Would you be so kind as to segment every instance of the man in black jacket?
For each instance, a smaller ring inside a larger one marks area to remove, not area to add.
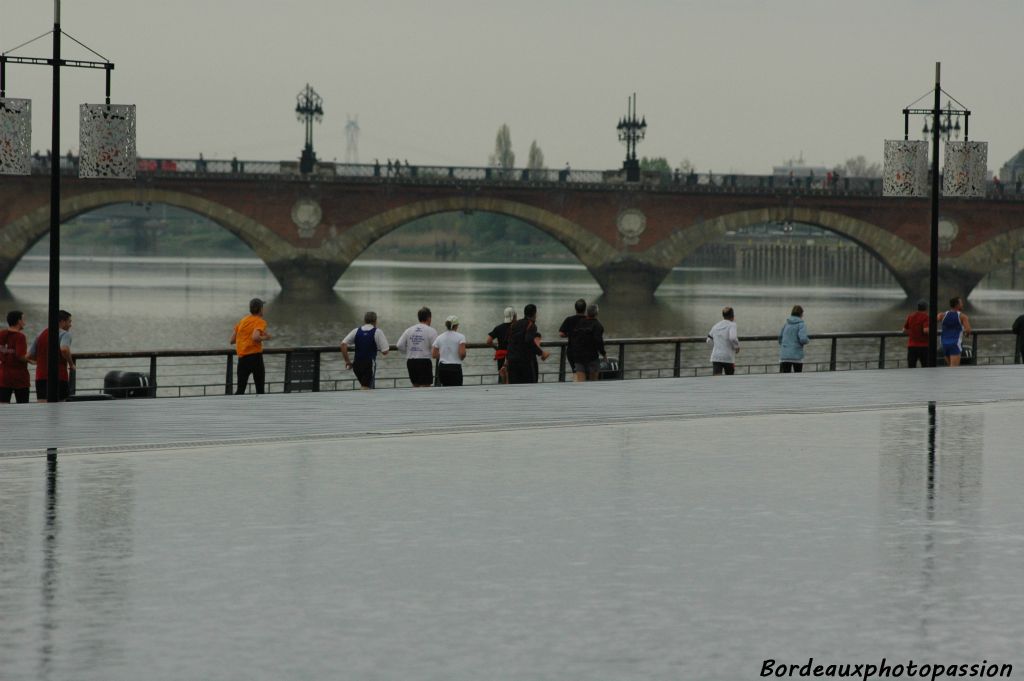
[[[508,367],[509,383],[536,383],[538,379],[538,372],[536,362],[536,357],[546,360],[551,354],[541,348],[541,336],[537,328],[536,321],[537,306],[533,304],[527,304],[524,309],[524,318],[513,323],[509,330],[506,363]]]
[[[1015,356],[1014,363],[1020,363],[1024,362],[1024,313],[1013,322],[1012,329],[1013,333],[1016,335]]]
[[[600,358],[606,358],[606,351],[603,337],[604,331],[603,325],[596,318],[599,310],[597,304],[590,304],[586,309],[586,316],[577,322],[570,337],[573,343],[575,362],[574,366],[575,382],[598,380],[600,369]]]

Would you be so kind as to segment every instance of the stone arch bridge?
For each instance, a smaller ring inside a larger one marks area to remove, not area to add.
[[[928,288],[929,200],[882,198],[877,191],[848,191],[841,189],[775,188],[763,178],[758,187],[631,184],[598,181],[583,183],[369,177],[333,177],[143,172],[133,181],[63,179],[61,222],[113,203],[138,202],[172,205],[202,215],[236,235],[264,261],[286,292],[303,294],[328,291],[351,263],[373,242],[416,218],[449,211],[487,211],[518,218],[559,240],[588,270],[607,295],[618,297],[650,296],[675,265],[697,249],[732,230],[769,221],[810,223],[850,239],[877,257],[911,297],[925,297]],[[967,295],[988,272],[1006,262],[1015,249],[1024,244],[1024,200],[1013,198],[943,200],[940,293]],[[45,176],[0,178],[0,285],[28,249],[49,231],[49,179]]]

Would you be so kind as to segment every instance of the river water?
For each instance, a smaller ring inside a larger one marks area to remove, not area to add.
[[[823,279],[779,285],[740,276],[729,270],[678,268],[665,280],[653,300],[638,304],[604,299],[597,283],[582,266],[358,261],[338,280],[333,297],[313,301],[287,299],[266,267],[256,259],[192,259],[117,257],[70,257],[63,260],[61,305],[75,316],[75,351],[86,352],[227,348],[233,324],[247,312],[248,300],[256,295],[268,301],[266,313],[274,346],[337,345],[347,332],[361,323],[365,310],[375,310],[391,343],[416,319],[416,311],[425,304],[433,310],[435,327],[443,329],[443,320],[453,313],[461,319],[460,329],[470,342],[482,342],[510,304],[520,311],[527,302],[539,305],[538,324],[545,338],[557,338],[557,329],[577,298],[598,302],[607,337],[702,335],[719,319],[722,306],[734,306],[741,335],[776,335],[794,303],[803,305],[810,333],[899,330],[911,306],[900,289],[838,287]],[[47,259],[29,256],[13,271],[1,307],[26,311],[30,336],[39,332],[45,322],[47,298]],[[978,290],[967,307],[975,327],[1007,327],[1021,311],[1021,292]],[[671,370],[671,346],[655,349],[634,349],[627,365],[633,368]],[[777,359],[775,344],[748,345],[739,363],[769,368]],[[869,361],[878,357],[877,340],[846,343],[841,358]],[[471,351],[466,372],[494,377],[489,351]],[[707,368],[707,350],[702,346],[686,346],[682,366]],[[379,378],[405,377],[404,361],[389,357],[378,369]],[[210,384],[223,379],[223,366],[212,361],[195,381]],[[97,366],[84,388],[98,386],[106,368],[149,370],[124,364]],[[828,362],[828,342],[809,345],[808,362]],[[324,366],[325,379],[352,379],[333,359]],[[898,342],[887,347],[893,362],[904,354]],[[553,361],[543,369],[558,372]]]
[[[61,306],[75,314],[75,349],[82,351],[224,348],[234,323],[247,312],[248,300],[256,295],[269,301],[266,314],[276,344],[284,346],[335,344],[372,309],[378,312],[381,327],[392,342],[415,320],[416,310],[424,304],[432,308],[436,327],[451,313],[460,316],[461,330],[470,341],[481,341],[500,320],[503,308],[510,304],[520,311],[527,302],[539,305],[538,325],[545,337],[556,338],[559,325],[578,297],[601,304],[600,316],[609,337],[701,335],[719,319],[722,305],[734,306],[741,335],[776,334],[793,304],[802,304],[811,333],[854,331],[899,330],[910,307],[901,290],[889,288],[841,288],[820,280],[781,286],[741,277],[724,270],[676,269],[658,290],[654,300],[640,304],[605,300],[598,285],[581,266],[460,263],[404,263],[358,260],[337,282],[334,298],[298,302],[283,297],[275,279],[259,260],[73,257],[63,259]],[[29,318],[28,333],[37,333],[45,322],[47,298],[47,259],[26,257],[9,278],[0,306],[25,310]],[[1007,327],[1021,311],[1021,292],[978,290],[972,295],[968,309],[976,327]]]

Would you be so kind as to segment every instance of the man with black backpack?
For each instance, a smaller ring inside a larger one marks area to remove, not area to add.
[[[600,358],[606,358],[606,351],[603,338],[604,330],[603,325],[596,319],[599,309],[596,304],[590,304],[586,309],[586,316],[577,322],[570,335],[575,360],[574,367],[574,380],[578,382],[598,380],[600,369]]]

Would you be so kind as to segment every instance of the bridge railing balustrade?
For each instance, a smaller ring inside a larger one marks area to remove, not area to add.
[[[124,352],[76,353],[77,371],[72,379],[77,393],[98,393],[103,391],[103,379],[108,371],[133,371],[149,376],[152,397],[179,397],[232,394],[235,387],[235,352],[215,349]],[[608,357],[618,359],[619,379],[638,379],[711,375],[710,352],[704,336],[606,339]],[[906,367],[906,338],[899,332],[816,333],[806,349],[804,371],[837,371]],[[344,368],[336,345],[288,348],[267,348],[264,352],[268,392],[293,392],[315,385],[320,392],[358,389],[354,375]],[[765,374],[778,372],[778,344],[776,335],[740,336],[741,348],[736,368],[737,374]],[[1015,336],[1007,329],[977,329],[970,341],[978,365],[1014,363]],[[490,385],[498,382],[493,350],[480,343],[471,343],[464,369],[465,385]],[[572,373],[565,356],[565,340],[544,342],[553,355],[540,365],[540,382],[572,381]],[[403,360],[394,353],[378,362],[377,388],[410,387]],[[315,362],[316,377],[309,376],[309,363]]]
[[[539,169],[419,165],[395,165],[319,162],[314,174],[322,178],[358,178],[444,180],[483,182],[566,183],[570,184],[619,185],[625,181],[622,170]],[[882,178],[842,177],[830,183],[827,176],[794,176],[664,172],[644,171],[641,183],[645,187],[687,192],[797,193],[803,195],[854,195],[881,196]],[[163,159],[140,158],[136,169],[143,174],[272,175],[286,176],[299,174],[299,161],[277,161],[205,159]],[[992,180],[987,183],[986,197],[990,199],[1024,200],[1024,183],[1002,183]],[[36,154],[32,160],[32,174],[49,174],[50,157]],[[77,157],[61,157],[62,174],[77,175]]]

